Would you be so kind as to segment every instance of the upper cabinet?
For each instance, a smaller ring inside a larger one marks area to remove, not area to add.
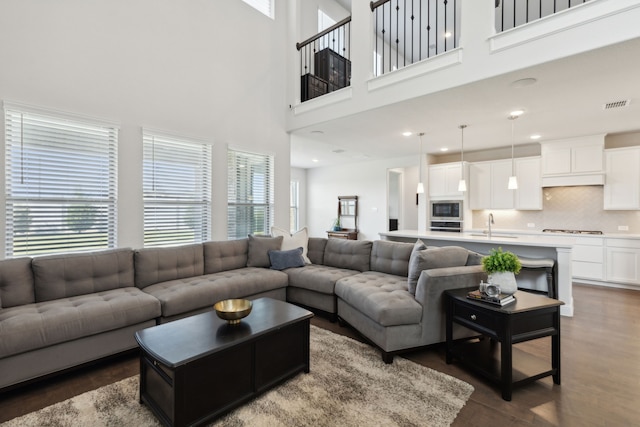
[[[610,149],[605,151],[606,175],[606,182],[604,188],[604,210],[633,210],[640,209],[640,147],[628,147],[630,148]]]
[[[458,190],[458,185],[462,175],[462,167],[460,162],[456,162],[454,163],[438,164],[429,166],[429,197],[442,199],[449,198],[460,199],[464,197],[464,193],[459,191]],[[465,179],[468,174],[466,170],[465,171]],[[465,169],[469,167],[465,162]]]
[[[582,137],[552,141],[541,143],[542,167],[542,187],[556,186],[599,185],[604,184],[604,135],[594,135]]]
[[[497,209],[542,210],[542,194],[540,178],[540,157],[528,157],[515,159],[515,172],[518,182],[518,190],[509,190],[507,187],[509,179],[512,173],[512,163],[511,159],[472,163],[470,167],[470,205],[472,210]]]

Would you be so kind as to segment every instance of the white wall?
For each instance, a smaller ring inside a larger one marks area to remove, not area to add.
[[[308,228],[312,237],[326,237],[326,232],[337,215],[338,196],[348,196],[355,195],[359,197],[358,202],[359,239],[375,240],[379,239],[378,233],[387,230],[387,170],[393,168],[406,168],[409,172],[406,177],[404,190],[411,193],[405,206],[405,216],[417,218],[417,212],[418,208],[415,204],[415,189],[417,182],[417,165],[418,159],[414,157],[403,158],[364,162],[351,164],[347,167],[341,166],[313,168],[307,170],[307,188],[308,192],[307,207]]]
[[[307,170],[299,168],[291,168],[291,180],[295,180],[299,182],[299,228],[307,227],[307,202],[308,198],[307,196],[308,192],[307,187]]]
[[[213,239],[226,239],[226,149],[228,145],[248,150],[275,154],[275,174],[276,226],[288,227],[290,161],[288,136],[285,131],[287,55],[289,1],[276,1],[276,21],[266,17],[241,1],[190,0],[186,1],[154,0],[138,0],[130,2],[67,0],[48,2],[29,0],[3,0],[0,4],[0,99],[111,120],[121,124],[119,144],[119,207],[118,246],[142,247],[142,234],[141,170],[142,146],[139,130],[143,126],[209,141],[213,144]]]

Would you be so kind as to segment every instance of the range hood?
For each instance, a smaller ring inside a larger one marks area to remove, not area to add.
[[[569,175],[545,176],[542,179],[542,187],[576,186],[590,186],[599,185],[601,186],[605,184],[605,173],[594,173],[592,174]]]
[[[605,185],[604,148],[605,134],[599,135],[591,135],[562,140],[550,141],[541,144],[542,170],[542,187],[573,186],[582,186]]]

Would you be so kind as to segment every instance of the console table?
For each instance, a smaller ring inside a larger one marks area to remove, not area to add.
[[[564,303],[554,299],[521,291],[515,292],[516,302],[501,306],[471,300],[466,297],[467,293],[477,288],[446,290],[445,295],[447,301],[446,316],[446,361],[449,365],[455,358],[477,373],[501,385],[503,400],[511,401],[513,387],[524,385],[547,376],[551,375],[555,384],[560,384],[560,306]],[[528,353],[512,348],[515,343],[551,336],[551,367],[545,362]],[[481,338],[453,342],[454,323],[468,328],[481,334]],[[514,360],[518,363],[515,367]]]

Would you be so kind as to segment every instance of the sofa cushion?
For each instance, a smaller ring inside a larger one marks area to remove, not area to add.
[[[246,267],[241,269],[224,271],[212,274],[175,280],[159,283],[146,287],[144,291],[154,296],[160,301],[162,308],[162,316],[169,317],[208,307],[221,300],[232,298],[243,298],[276,289],[285,288],[288,283],[287,275],[283,272],[261,268],[251,267]]]
[[[248,251],[248,238],[243,239],[224,241],[211,241],[203,243],[204,257],[204,274],[209,274],[247,267]]]
[[[325,249],[324,258],[324,265],[339,268],[355,270],[362,272],[370,270],[370,263],[372,243],[371,241],[362,240],[358,241],[354,240],[328,239]]]
[[[31,266],[31,258],[26,257],[4,260],[0,261],[0,308],[6,308],[35,302],[34,281]]]
[[[463,266],[467,265],[467,259],[469,255],[469,251],[465,248],[457,246],[431,247],[424,249],[419,249],[424,245],[419,239],[415,245],[412,252],[409,264],[409,274],[408,279],[409,291],[415,295],[415,290],[421,271],[430,269]]]
[[[301,268],[289,269],[285,271],[289,278],[289,286],[299,288],[305,289],[324,294],[334,295],[335,283],[340,279],[360,273],[355,270],[337,268],[316,264],[310,264]]]
[[[128,287],[32,304],[0,310],[0,358],[112,330],[144,322],[160,316],[160,304],[158,300],[134,287]]]
[[[328,238],[310,237],[308,241],[308,256],[311,263],[316,264],[324,264],[324,254]]]
[[[279,250],[269,250],[268,253],[271,265],[271,269],[280,270],[291,268],[303,267],[306,263],[303,257],[303,248],[300,247],[295,249],[278,251]]]
[[[377,240],[373,242],[371,253],[371,270],[400,276],[408,276],[408,271],[409,259],[414,245],[410,243],[395,242],[383,240]]]
[[[264,267],[269,268],[271,264],[269,259],[268,252],[270,250],[280,250],[282,244],[283,238],[282,236],[274,237],[261,237],[252,235],[248,235],[248,254],[247,267]]]
[[[189,244],[174,247],[158,248],[147,248],[135,250],[135,284],[139,289],[157,283],[194,276],[198,276],[204,274],[204,265],[203,244]]]
[[[422,317],[422,307],[408,291],[408,287],[406,277],[370,271],[340,279],[336,284],[335,290],[336,296],[368,317],[378,324],[386,327],[391,326],[413,324],[420,324]]]
[[[299,247],[303,249],[302,255],[305,263],[311,263],[308,257],[308,229],[305,227],[292,234],[289,231],[273,226],[271,228],[271,235],[275,237],[282,236],[283,240],[280,248],[282,251],[295,249]]]
[[[131,249],[126,248],[85,253],[79,253],[45,256],[32,258],[32,266],[34,277],[35,299],[39,302],[88,294],[114,289],[134,286],[134,276],[133,253]]]

